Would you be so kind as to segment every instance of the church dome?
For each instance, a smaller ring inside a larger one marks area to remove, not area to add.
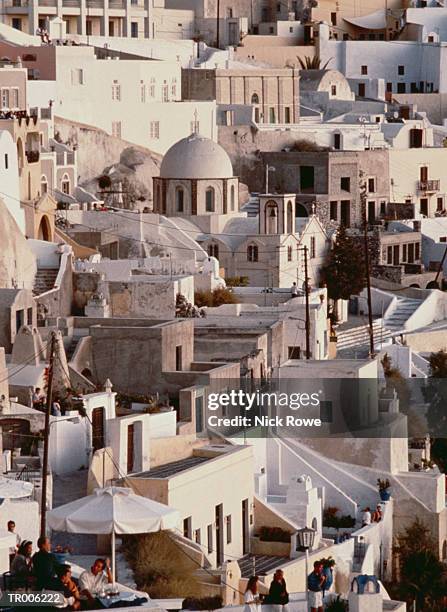
[[[233,177],[233,169],[229,156],[221,146],[210,139],[197,134],[191,134],[189,137],[182,139],[169,148],[164,156],[161,164],[160,173],[160,178],[177,179],[224,179]]]

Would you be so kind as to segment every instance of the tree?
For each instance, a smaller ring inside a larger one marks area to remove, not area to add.
[[[441,350],[429,356],[430,374],[426,386],[423,390],[425,399],[429,404],[427,412],[427,421],[430,433],[433,438],[432,449],[432,458],[441,470],[446,472],[447,468],[447,415],[445,407],[447,404],[447,351]]]
[[[405,531],[402,535],[398,537],[400,574],[400,594],[408,601],[416,601],[417,610],[434,610],[441,601],[447,586],[445,568],[434,552],[434,542],[429,529],[417,518]]]
[[[366,287],[366,281],[363,251],[359,247],[358,241],[355,240],[347,234],[346,228],[342,225],[339,229],[334,246],[329,255],[329,259],[322,271],[325,282],[327,286],[329,298],[336,300],[342,299],[347,300],[353,295],[357,295]]]
[[[322,67],[321,64],[321,58],[318,56],[311,57],[306,55],[303,60],[303,58],[297,56],[298,61],[302,70],[325,70],[332,59],[331,57]]]

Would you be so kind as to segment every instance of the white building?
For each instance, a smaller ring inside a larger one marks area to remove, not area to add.
[[[8,131],[4,130],[0,130],[0,178],[1,192],[0,197],[3,201],[23,234],[25,234],[25,214],[20,201],[20,193],[18,163],[17,150],[12,137]]]
[[[142,60],[138,59],[98,59],[92,47],[56,47],[56,69],[52,80],[29,82],[30,106],[40,97],[42,88],[46,89],[47,99],[54,100],[53,108],[54,114],[62,118],[90,125],[103,130],[115,137],[149,148],[158,153],[163,153],[177,140],[199,129],[206,136],[212,139],[216,138],[215,118],[216,110],[215,101],[181,101],[181,63],[174,61]]]
[[[319,55],[323,62],[330,60],[329,68],[341,71],[349,79],[358,79],[366,81],[370,79],[383,79],[387,93],[429,93],[436,92],[443,93],[447,92],[447,73],[445,69],[447,58],[447,45],[409,41],[353,40],[340,40],[329,39],[329,26],[324,23],[319,25]]]

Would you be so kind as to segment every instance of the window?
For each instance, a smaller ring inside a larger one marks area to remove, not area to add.
[[[341,224],[345,226],[346,227],[350,227],[350,202],[349,200],[345,201],[342,200],[340,206],[340,218]]]
[[[195,530],[195,542],[200,545],[201,543],[201,530],[200,528]]]
[[[392,264],[393,260],[393,251],[392,246],[388,246],[387,249],[387,264],[390,265]]]
[[[366,90],[365,83],[359,83],[358,86],[358,96],[361,97],[365,97],[366,95]]]
[[[374,193],[375,191],[375,178],[369,178],[368,181],[368,192],[370,193]]]
[[[169,100],[169,88],[168,83],[165,79],[163,82],[162,91],[162,101],[164,102],[168,102]]]
[[[12,28],[22,31],[22,20],[19,18],[12,18]]]
[[[199,121],[195,119],[196,120],[191,121],[190,126],[190,130],[192,134],[198,134],[200,131],[200,123]]]
[[[87,36],[91,36],[93,31],[92,28],[92,20],[88,19],[87,21],[86,19],[86,34]]]
[[[331,24],[334,26],[338,25],[337,24],[337,13],[335,12],[331,12]]]
[[[138,38],[138,22],[131,22],[131,37],[134,38]]]
[[[215,208],[215,191],[213,187],[209,187],[206,191],[205,198],[205,206],[206,212],[214,212]]]
[[[408,243],[408,263],[412,264],[413,262],[414,264],[414,243],[410,243],[409,245]]]
[[[140,81],[140,99],[142,103],[146,102],[146,87],[143,81]]]
[[[320,403],[320,418],[321,422],[326,423],[332,423],[333,421],[333,410],[332,401],[326,400],[321,400]]]
[[[229,18],[233,18],[233,9],[231,8],[227,8],[227,17]]]
[[[176,371],[181,371],[182,369],[182,348],[181,344],[176,346],[175,355]]]
[[[251,98],[251,104],[259,104],[259,98],[258,94],[254,93]]]
[[[64,174],[61,183],[61,189],[63,193],[69,195],[70,193],[70,183],[69,176],[66,174]]]
[[[121,89],[120,85],[117,80],[114,80],[112,86],[112,100],[120,101],[121,99]]]
[[[315,236],[311,236],[310,241],[310,258],[313,259],[316,257],[316,241]]]
[[[274,107],[270,107],[269,110],[269,122],[272,124],[276,123],[276,118],[275,109]]]
[[[226,525],[226,542],[227,544],[231,544],[232,540],[232,519],[231,515],[227,515],[225,519]]]
[[[10,108],[9,95],[9,89],[5,88],[1,89],[1,104],[2,108],[6,109]]]
[[[42,195],[48,192],[48,184],[47,179],[45,175],[42,175],[41,178],[41,193]]]
[[[18,333],[18,332],[24,323],[24,310],[22,309],[16,311],[16,333]]]
[[[274,34],[274,27],[272,26],[269,27],[269,32],[270,34]]]
[[[211,524],[207,526],[207,549],[209,554],[213,552],[213,525]]]
[[[150,138],[153,139],[159,139],[160,136],[159,121],[153,121],[151,122],[150,123]]]
[[[153,77],[151,77],[150,81],[149,94],[151,98],[155,98],[156,84],[156,79]]]
[[[442,197],[438,197],[437,200],[437,211],[442,211],[444,207],[443,204],[443,199]]]
[[[182,187],[177,187],[175,192],[176,198],[175,196],[176,204],[176,212],[184,212],[184,191]]]
[[[183,520],[183,536],[186,538],[191,539],[192,535],[192,517],[188,517]]]
[[[393,89],[392,84],[392,82],[387,82],[386,86],[386,90],[388,93],[392,93]]]
[[[19,107],[19,92],[18,88],[12,88],[10,91],[10,100],[11,108],[16,109]]]
[[[399,65],[398,68],[398,75],[401,76],[405,75],[405,67],[403,65]]]
[[[366,65],[362,65],[361,68],[361,74],[363,75],[367,75],[368,73],[368,66]]]
[[[343,192],[344,191],[350,192],[350,177],[341,177],[340,182],[340,188]]]
[[[403,94],[401,93],[406,93],[406,84],[404,83],[398,83],[397,86],[397,93]]]
[[[337,94],[337,90],[336,85],[331,85],[331,94],[332,96],[336,96]]]
[[[385,214],[386,216],[386,201],[381,201],[380,204],[380,214],[384,216]]]
[[[31,307],[27,309],[27,325],[29,325],[31,326],[33,322],[33,308]]]
[[[403,244],[402,253],[402,262],[407,262],[407,244]]]
[[[426,217],[428,217],[428,198],[421,198],[420,203],[420,214]]]
[[[447,236],[444,236],[440,237],[439,241],[442,243],[447,243]]]
[[[287,261],[290,262],[292,261],[292,257],[293,251],[292,246],[288,246],[287,249]]]
[[[308,191],[312,192],[314,188],[314,166],[300,166],[300,191]]]
[[[292,26],[290,27],[289,28],[289,33],[293,33],[294,30]]]
[[[9,165],[8,154],[4,154],[4,166],[6,170],[8,169]]]
[[[235,209],[235,186],[233,185],[231,185],[230,192],[230,205],[231,211],[234,211]]]
[[[291,118],[290,107],[285,107],[284,110],[284,121],[287,125],[288,124],[291,122]]]
[[[78,68],[75,68],[71,70],[71,83],[72,85],[76,85],[83,84],[84,82],[83,74],[83,70]],[[112,95],[113,97],[113,93],[112,91]]]
[[[341,146],[341,134],[339,133],[335,133],[334,136],[334,149],[339,150],[340,150]]]
[[[210,245],[209,243],[207,250],[209,257],[215,257],[217,260],[219,257],[219,248],[217,244],[213,243],[211,243]]]
[[[171,81],[171,94],[172,98],[175,98],[177,94],[177,79],[175,78],[174,77]]]
[[[409,137],[410,139],[410,148],[422,148],[423,144],[423,130],[419,129],[412,129],[411,128]]]
[[[330,220],[332,221],[336,221],[338,216],[338,202],[336,201],[331,201],[330,204]]]
[[[288,349],[288,359],[301,359],[301,347],[299,346],[289,346]]]
[[[419,261],[420,257],[420,243],[418,242],[416,243],[415,244],[415,260],[418,261]]]
[[[256,245],[249,245],[247,248],[247,261],[252,262],[258,262],[258,246]]]
[[[416,82],[412,82],[410,85],[410,92],[413,93],[418,93],[417,83]]]
[[[112,122],[112,136],[113,136],[117,138],[121,138],[121,122],[119,121],[116,121]]]
[[[420,182],[422,183],[426,183],[428,180],[428,167],[426,166],[421,166],[420,169]]]

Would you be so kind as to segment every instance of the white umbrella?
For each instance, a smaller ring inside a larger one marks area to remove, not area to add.
[[[178,511],[148,498],[137,495],[129,488],[112,486],[101,489],[95,489],[94,494],[58,507],[47,513],[48,526],[57,531],[65,531],[71,533],[102,534],[112,534],[112,575],[115,582],[115,534],[133,534],[153,532],[163,529],[172,529],[177,527],[180,516]]]
[[[19,498],[29,497],[33,494],[34,485],[30,482],[2,477],[0,477],[0,498],[18,499]]]

